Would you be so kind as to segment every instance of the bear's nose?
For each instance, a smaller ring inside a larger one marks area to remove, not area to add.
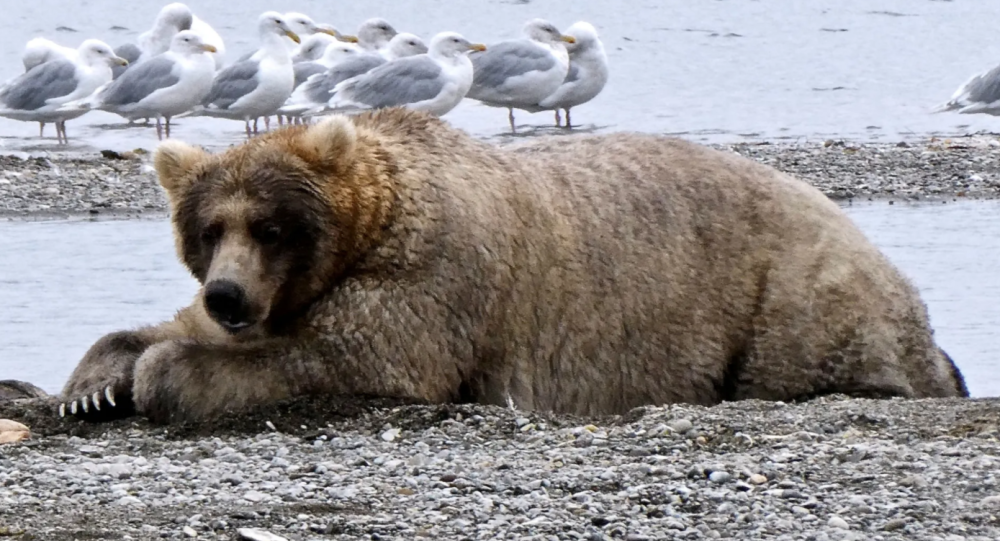
[[[228,280],[215,280],[206,285],[204,295],[204,303],[210,316],[230,332],[235,332],[249,325],[249,308],[244,290],[239,284]]]

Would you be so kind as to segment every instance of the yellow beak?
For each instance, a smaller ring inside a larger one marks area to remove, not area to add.
[[[342,35],[337,36],[337,39],[343,42],[353,43],[357,43],[358,42],[358,38],[356,36],[352,35],[346,35],[340,34]]]
[[[286,30],[285,35],[297,43],[301,43],[301,41],[298,35],[294,32],[290,30]]]
[[[337,32],[335,29],[323,28],[317,28],[316,30],[317,32],[326,34],[335,37],[337,36]]]
[[[205,44],[201,46],[203,50],[210,53],[215,53],[217,52],[217,48],[210,44]]]
[[[125,59],[120,57],[115,56],[113,60],[115,63],[121,66],[128,66],[129,62]]]
[[[478,52],[486,51],[487,47],[483,44],[475,43],[474,44],[470,44],[469,48],[474,51],[480,51]]]
[[[572,44],[576,43],[576,39],[572,36],[566,35],[562,35],[561,37],[562,41]]]

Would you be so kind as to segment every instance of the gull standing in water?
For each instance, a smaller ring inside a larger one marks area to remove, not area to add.
[[[387,47],[385,56],[375,51],[364,52],[358,46],[354,46],[356,50],[349,53],[345,51],[338,51],[332,46],[326,51],[335,57],[328,60],[331,65],[324,73],[312,75],[294,91],[280,112],[288,116],[303,116],[315,114],[325,109],[333,90],[339,83],[367,72],[388,62],[387,58],[395,60],[428,52],[428,48],[419,37],[408,33],[399,33],[392,38]]]
[[[292,92],[294,81],[294,75],[290,54],[283,41],[286,36],[297,43],[301,40],[290,28],[279,13],[271,11],[261,15],[258,20],[258,30],[262,44],[259,51],[246,60],[232,64],[217,73],[208,96],[190,112],[178,115],[177,118],[192,116],[208,116],[238,120],[244,120],[247,136],[251,136],[250,120],[254,120],[253,133],[257,133],[257,119],[275,114]]]
[[[372,18],[363,22],[359,27],[357,34],[358,44],[366,51],[386,56],[388,46],[391,40],[398,32],[386,21],[380,18]]]
[[[432,38],[428,53],[421,54],[390,61],[366,73],[345,81],[336,86],[328,105],[329,110],[356,109],[375,109],[400,106],[441,116],[452,110],[464,97],[472,84],[473,66],[468,57],[469,52],[487,50],[484,45],[471,43],[456,32],[442,32]]]
[[[97,109],[115,113],[131,121],[137,118],[155,117],[158,138],[163,140],[164,126],[161,122],[161,116],[165,121],[165,136],[170,138],[170,121],[173,116],[186,112],[202,101],[211,89],[215,70],[215,61],[208,54],[216,51],[215,47],[204,43],[199,35],[193,31],[187,30],[175,35],[168,51],[126,71],[122,76],[106,85],[85,99],[65,104],[60,111]]]
[[[487,51],[471,55],[474,71],[474,82],[467,96],[488,106],[508,108],[511,131],[516,131],[513,109],[537,106],[541,101],[555,92],[565,80],[569,67],[569,58],[564,43],[575,43],[575,38],[561,33],[553,24],[541,19],[533,19],[524,24],[523,31],[526,38],[506,41],[490,46]]]
[[[564,109],[566,117],[566,128],[571,128],[570,108],[588,102],[598,95],[606,84],[609,74],[607,56],[594,26],[588,22],[580,21],[567,28],[566,34],[574,38],[576,42],[566,45],[569,56],[569,67],[568,72],[561,86],[552,94],[540,102],[537,107],[523,107],[530,112],[549,110],[555,110],[555,122],[557,127],[561,126],[560,109]]]
[[[176,2],[164,6],[157,15],[152,28],[139,35],[135,43],[124,44],[115,49],[116,54],[130,62],[129,67],[135,66],[148,59],[163,53],[169,49],[173,36],[179,32],[190,29],[193,22],[193,14],[186,4]],[[115,69],[114,78],[117,79],[126,69]]]
[[[75,61],[77,57],[77,49],[60,45],[48,39],[41,37],[37,37],[28,41],[22,54],[22,62],[26,72],[40,64],[53,60],[64,60]],[[44,132],[45,122],[39,121],[39,136],[43,138]]]
[[[117,56],[109,45],[99,40],[89,39],[78,46],[75,60],[59,59],[42,63],[0,87],[0,116],[24,121],[55,122],[57,131],[57,141],[63,144],[68,143],[65,121],[81,116],[87,110],[71,111],[59,111],[63,104],[88,96],[112,79],[111,65],[127,65],[127,61]]]
[[[935,108],[932,112],[936,113],[950,111],[956,111],[961,114],[971,114],[982,113],[996,116],[1000,115],[1000,65],[990,70],[974,75],[959,87],[953,94],[948,102]]]

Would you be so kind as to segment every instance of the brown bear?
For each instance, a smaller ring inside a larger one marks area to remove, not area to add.
[[[960,372],[934,343],[926,309],[915,289],[828,198],[807,184],[750,160],[674,138],[639,134],[557,137],[506,150],[492,146],[423,113],[387,109],[277,130],[215,156],[177,141],[164,142],[155,154],[155,167],[168,196],[179,256],[202,285],[196,300],[168,323],[105,335],[87,353],[62,391],[69,411],[82,417],[134,409],[157,422],[198,419],[305,394],[336,393],[409,398],[433,403],[467,401],[587,415],[621,413],[639,405],[684,402],[708,405],[738,399],[797,400],[829,393],[914,397],[968,396]]]

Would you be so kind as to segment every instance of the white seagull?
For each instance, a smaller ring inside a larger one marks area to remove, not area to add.
[[[294,81],[293,67],[290,54],[283,41],[287,37],[296,42],[300,41],[298,35],[293,32],[280,14],[273,11],[262,13],[258,20],[258,30],[262,46],[259,51],[246,60],[235,63],[217,72],[208,96],[190,112],[181,114],[177,118],[192,116],[210,116],[244,121],[247,135],[251,135],[250,119],[254,121],[253,133],[257,132],[257,119],[275,114],[292,92]]]
[[[568,72],[561,86],[552,94],[541,101],[537,107],[523,107],[530,112],[555,110],[555,122],[557,127],[561,125],[560,109],[565,110],[567,128],[571,127],[570,109],[591,100],[601,92],[607,82],[609,73],[607,56],[594,26],[588,22],[580,21],[567,28],[566,34],[573,37],[576,41],[566,46],[570,60]]]
[[[342,82],[335,87],[328,105],[328,110],[361,109],[373,109],[400,106],[441,116],[452,110],[464,97],[472,84],[473,66],[468,57],[469,51],[486,51],[485,45],[472,43],[456,32],[443,32],[433,36],[427,53],[390,61],[366,73]]]
[[[127,61],[117,56],[109,45],[99,40],[89,39],[79,45],[75,60],[59,59],[42,63],[0,87],[0,116],[25,121],[52,122],[56,124],[58,143],[67,143],[65,124],[67,120],[79,117],[87,111],[59,111],[63,104],[91,95],[98,87],[112,80],[111,65],[127,65]]]
[[[563,43],[575,43],[575,38],[562,34],[553,24],[541,19],[533,19],[524,24],[523,31],[526,38],[506,41],[490,46],[487,51],[470,55],[475,71],[473,84],[467,96],[488,106],[508,108],[511,131],[515,130],[513,108],[534,107],[558,89],[565,79],[569,68],[569,55]]]
[[[168,51],[126,71],[121,77],[107,84],[85,99],[63,105],[59,110],[64,111],[97,109],[115,113],[131,121],[140,118],[156,117],[157,137],[163,139],[164,129],[161,118],[165,120],[165,135],[170,138],[170,121],[172,117],[192,109],[206,97],[211,88],[215,71],[215,62],[208,54],[216,51],[215,47],[205,43],[195,31],[187,30],[175,35]]]
[[[365,73],[388,62],[387,58],[396,59],[426,53],[429,49],[419,37],[408,33],[399,33],[392,38],[387,47],[385,56],[374,51],[366,52],[356,45],[349,51],[331,46],[326,53],[332,56],[328,60],[330,67],[324,72],[310,76],[306,81],[297,87],[279,112],[291,117],[314,114],[325,109],[334,88],[341,82]]]

